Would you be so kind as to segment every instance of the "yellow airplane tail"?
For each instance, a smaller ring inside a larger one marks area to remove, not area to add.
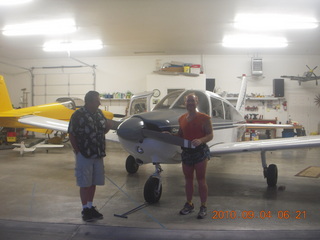
[[[6,84],[4,80],[4,77],[0,75],[0,100],[1,98],[0,105],[0,112],[8,111],[13,109],[9,94],[7,89]]]

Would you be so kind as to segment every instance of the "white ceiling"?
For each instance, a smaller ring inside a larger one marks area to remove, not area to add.
[[[0,35],[0,59],[6,59],[12,61],[24,59],[68,57],[66,53],[46,53],[41,50],[45,41],[58,39],[69,40],[84,40],[100,38],[105,46],[103,50],[70,54],[74,57],[133,56],[148,55],[209,54],[250,54],[254,53],[269,54],[313,54],[320,55],[320,28],[309,30],[297,30],[274,32],[273,35],[286,37],[290,45],[284,49],[257,49],[249,50],[227,49],[222,47],[221,43],[224,35],[230,33],[239,33],[240,31],[234,29],[232,25],[236,13],[276,13],[306,15],[320,20],[320,0],[315,0],[35,0],[31,3],[13,7],[0,7],[0,23],[1,29],[7,24],[13,24],[42,19],[74,18],[78,27],[78,31],[69,35],[59,36],[39,36],[11,37]]]

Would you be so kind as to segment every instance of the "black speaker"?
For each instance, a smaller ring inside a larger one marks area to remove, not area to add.
[[[206,81],[206,90],[209,91],[213,92],[215,87],[215,79],[213,78],[207,78]]]
[[[273,79],[273,89],[274,97],[284,97],[284,79]]]

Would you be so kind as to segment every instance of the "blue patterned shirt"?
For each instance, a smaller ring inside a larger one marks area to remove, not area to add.
[[[72,134],[75,138],[81,154],[87,158],[100,158],[106,156],[105,150],[106,144],[105,140],[106,124],[107,120],[99,108],[95,113],[90,113],[85,107],[81,107],[81,108],[75,111],[72,116],[69,123],[68,132]]]

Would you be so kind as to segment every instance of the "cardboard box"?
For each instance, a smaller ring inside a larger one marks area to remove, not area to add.
[[[184,72],[184,68],[182,67],[168,67],[166,68],[162,68],[161,71],[174,72]]]

